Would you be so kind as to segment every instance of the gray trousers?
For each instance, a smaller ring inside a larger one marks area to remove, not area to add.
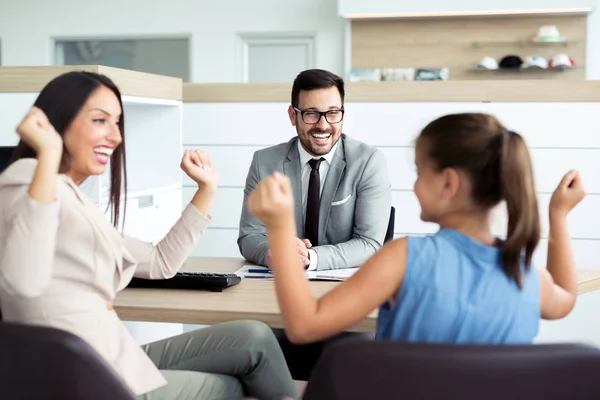
[[[297,397],[295,386],[277,341],[270,328],[261,322],[251,321],[234,321],[215,325],[142,346],[142,348],[156,365],[167,380],[167,385],[141,396],[142,400],[190,400],[194,399],[219,400],[238,400],[246,396],[268,400],[281,396]]]

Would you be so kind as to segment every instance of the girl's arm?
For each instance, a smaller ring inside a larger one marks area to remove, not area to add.
[[[275,288],[287,336],[293,343],[306,343],[325,338],[353,326],[392,296],[396,295],[402,283],[405,271],[407,252],[407,239],[399,239],[388,243],[368,260],[353,276],[319,299],[315,297],[306,278],[303,266],[297,256],[295,223],[293,213],[293,198],[288,179],[278,173],[265,179],[251,196],[249,209],[265,223],[272,260],[271,268],[274,272]]]
[[[568,315],[575,305],[577,296],[577,282],[576,269],[568,231],[566,215],[551,215],[548,245],[547,265],[547,269],[540,269],[541,314],[543,319],[557,319],[562,318]]]
[[[555,319],[562,318],[569,314],[575,305],[578,291],[576,270],[567,223],[567,215],[585,196],[583,185],[577,172],[572,171],[565,175],[552,196],[549,209],[550,224],[547,263],[547,270],[540,270],[540,292],[541,314],[543,319]]]

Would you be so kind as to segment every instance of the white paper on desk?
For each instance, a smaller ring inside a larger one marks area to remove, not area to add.
[[[355,273],[359,268],[345,268],[343,269],[321,271],[306,271],[305,274],[308,280],[344,281]],[[267,268],[259,266],[246,264],[234,273],[243,278],[258,279],[273,279],[273,274],[269,272]],[[264,269],[265,273],[259,272],[250,272],[250,270],[255,270],[258,269]]]
[[[272,273],[270,273],[266,267],[259,266],[251,264],[245,264],[238,270],[234,273],[242,278],[259,279],[273,279]],[[265,270],[265,273],[250,272],[250,270],[258,269]]]
[[[345,268],[343,269],[330,270],[320,271],[306,271],[306,275],[309,280],[322,280],[339,281],[343,281],[352,276],[360,268]]]

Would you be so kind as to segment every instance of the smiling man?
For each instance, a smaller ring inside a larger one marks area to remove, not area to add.
[[[290,177],[294,193],[298,255],[307,270],[327,270],[359,266],[382,246],[388,225],[391,206],[391,192],[386,159],[382,152],[364,143],[354,140],[342,133],[344,114],[344,82],[339,76],[324,70],[312,69],[301,72],[294,80],[288,112],[292,126],[296,128],[297,136],[287,142],[256,151],[246,179],[238,242],[241,255],[249,261],[261,265],[269,265],[269,251],[265,226],[247,210],[247,198],[261,180],[276,170]],[[326,341],[309,345],[297,346],[290,344],[282,330],[275,330],[294,379],[306,380],[323,349],[334,340],[361,335],[342,334]]]
[[[242,256],[252,263],[268,265],[269,253],[265,226],[247,211],[247,198],[261,180],[276,170],[290,177],[294,192],[299,256],[307,270],[327,270],[359,266],[382,246],[388,225],[391,205],[391,193],[386,160],[382,152],[364,143],[354,140],[342,133],[344,114],[344,82],[340,77],[328,71],[317,69],[302,71],[294,80],[288,113],[292,126],[296,128],[297,136],[286,142],[255,152],[247,177],[239,232],[238,245]]]

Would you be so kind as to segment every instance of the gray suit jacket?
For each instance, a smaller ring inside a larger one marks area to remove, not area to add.
[[[319,223],[319,245],[314,247],[318,257],[317,270],[326,270],[359,266],[382,246],[388,225],[391,206],[391,189],[385,156],[379,150],[352,139],[343,134],[326,177],[321,195]],[[297,145],[298,138],[294,137],[290,141],[255,152],[247,177],[239,231],[238,246],[243,257],[253,263],[265,265],[268,248],[265,226],[255,217],[248,212],[247,205],[248,196],[255,188],[259,181],[275,171],[281,172],[290,178],[294,193],[295,205],[295,218],[298,238],[304,238],[300,160]]]

